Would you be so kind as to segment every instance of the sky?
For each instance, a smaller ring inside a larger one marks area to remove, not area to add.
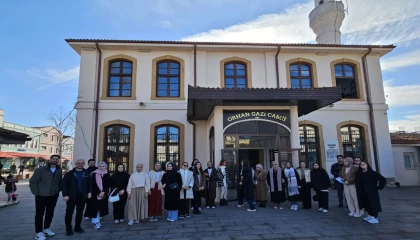
[[[71,111],[77,99],[77,93],[80,57],[63,39],[70,38],[126,39],[135,40],[180,40],[203,41],[267,42],[280,43],[315,43],[315,36],[309,26],[308,15],[314,7],[314,0],[134,0],[78,0],[66,1],[46,0],[33,2],[34,1],[0,1],[0,24],[1,28],[0,35],[0,108],[5,110],[5,121],[30,126],[50,125],[46,117],[49,113],[63,107]],[[418,0],[348,0],[344,2],[348,12],[341,28],[343,44],[393,44],[398,47],[381,59],[383,79],[389,107],[388,115],[390,130],[399,130],[401,126],[407,131],[412,131],[420,125],[420,5]]]

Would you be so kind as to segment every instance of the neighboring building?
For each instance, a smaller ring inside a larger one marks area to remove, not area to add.
[[[420,133],[418,132],[409,133],[409,132],[400,131],[400,132],[391,133],[391,139],[393,155],[395,170],[395,181],[400,183],[401,186],[420,186],[420,170],[419,166],[420,152]]]
[[[70,136],[63,136],[63,140],[62,147],[61,157],[66,159],[67,160],[73,160],[73,156],[74,142],[74,138]]]
[[[337,30],[333,27],[331,37],[322,37],[317,44],[238,43],[230,42],[206,42],[67,39],[68,44],[81,56],[77,111],[78,126],[75,135],[74,158],[87,158],[93,155],[97,160],[107,162],[111,172],[115,170],[115,165],[121,161],[131,173],[137,163],[142,162],[147,170],[152,168],[155,161],[165,162],[172,161],[179,165],[184,161],[191,162],[194,157],[198,159],[205,165],[208,160],[218,164],[222,158],[227,160],[231,179],[235,181],[241,159],[249,159],[254,165],[261,162],[267,170],[272,160],[292,161],[296,167],[301,159],[311,165],[316,161],[329,171],[338,153],[354,157],[359,155],[390,180],[395,177],[394,166],[386,112],[388,108],[385,99],[380,62],[380,58],[393,50],[394,46],[330,44],[336,42]],[[320,14],[338,10],[326,4],[335,4],[340,12],[342,2],[331,1],[314,8]],[[323,24],[334,25],[334,19],[324,18]],[[317,19],[315,13],[311,18]]]
[[[38,129],[32,128],[17,124],[7,122],[3,122],[2,127],[5,129],[22,133],[26,134],[32,139],[29,141],[24,142],[26,143],[20,144],[3,144],[0,146],[0,150],[6,152],[32,153],[39,153],[40,145],[40,137],[42,133],[43,132]]]
[[[60,141],[61,133],[59,130],[52,126],[45,126],[41,127],[33,127],[43,132],[40,139],[40,154],[46,155],[59,154],[60,154]]]
[[[28,138],[29,136],[30,135],[11,130],[4,128],[4,110],[0,109],[0,151],[1,153],[1,148],[3,144],[26,144],[27,141],[31,141],[32,140]]]

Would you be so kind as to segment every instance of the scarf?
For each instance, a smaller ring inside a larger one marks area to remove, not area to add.
[[[102,171],[98,169],[97,169],[91,173],[94,174],[95,172],[95,177],[96,183],[100,191],[102,192],[103,190],[102,177],[103,175],[109,173],[106,170]],[[98,195],[97,198],[99,200],[101,200],[101,197],[100,199]]]
[[[223,186],[225,187],[227,186],[226,177],[226,166],[222,166],[219,168],[221,173],[222,173],[223,177]]]
[[[287,176],[288,186],[288,195],[291,196],[298,195],[299,193],[299,192],[295,170],[292,168],[286,168],[284,171],[286,178]]]
[[[279,167],[277,170],[277,177],[278,191],[282,191],[282,182],[281,184],[282,176],[282,171]],[[273,168],[270,168],[270,188],[271,192],[274,192],[275,188],[274,190],[274,172]]]

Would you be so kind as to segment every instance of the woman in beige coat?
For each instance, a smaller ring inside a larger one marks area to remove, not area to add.
[[[260,203],[259,207],[265,208],[266,206],[268,189],[267,188],[267,182],[266,184],[267,176],[267,172],[266,172],[261,164],[257,164],[256,167],[256,171],[254,175],[255,195],[255,201]]]
[[[344,192],[349,210],[350,211],[349,216],[357,217],[361,217],[361,215],[358,202],[357,193],[355,183],[355,177],[356,173],[359,169],[353,166],[353,159],[349,157],[348,157],[344,159],[344,165],[341,171],[340,176],[343,182],[344,186]]]
[[[131,175],[129,181],[127,188],[128,197],[129,201],[128,206],[128,218],[129,220],[128,225],[133,225],[133,223],[139,223],[139,220],[142,220],[148,217],[148,199],[150,188],[150,180],[147,173],[143,171],[143,164],[140,163],[136,165],[136,172]]]

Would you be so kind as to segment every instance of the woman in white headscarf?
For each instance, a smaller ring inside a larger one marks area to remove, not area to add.
[[[143,164],[139,162],[136,166],[136,172],[131,175],[128,183],[127,190],[129,202],[128,203],[128,218],[129,220],[128,225],[133,225],[133,223],[139,223],[139,221],[144,219],[148,217],[148,197],[150,193],[150,180],[147,172],[143,172]]]
[[[98,164],[98,169],[97,169],[91,173],[92,183],[92,189],[91,193],[92,197],[88,200],[87,209],[86,213],[87,217],[91,218],[91,221],[93,228],[97,229],[101,228],[100,219],[108,214],[108,197],[111,180],[110,175],[107,171],[107,165],[104,161]]]

